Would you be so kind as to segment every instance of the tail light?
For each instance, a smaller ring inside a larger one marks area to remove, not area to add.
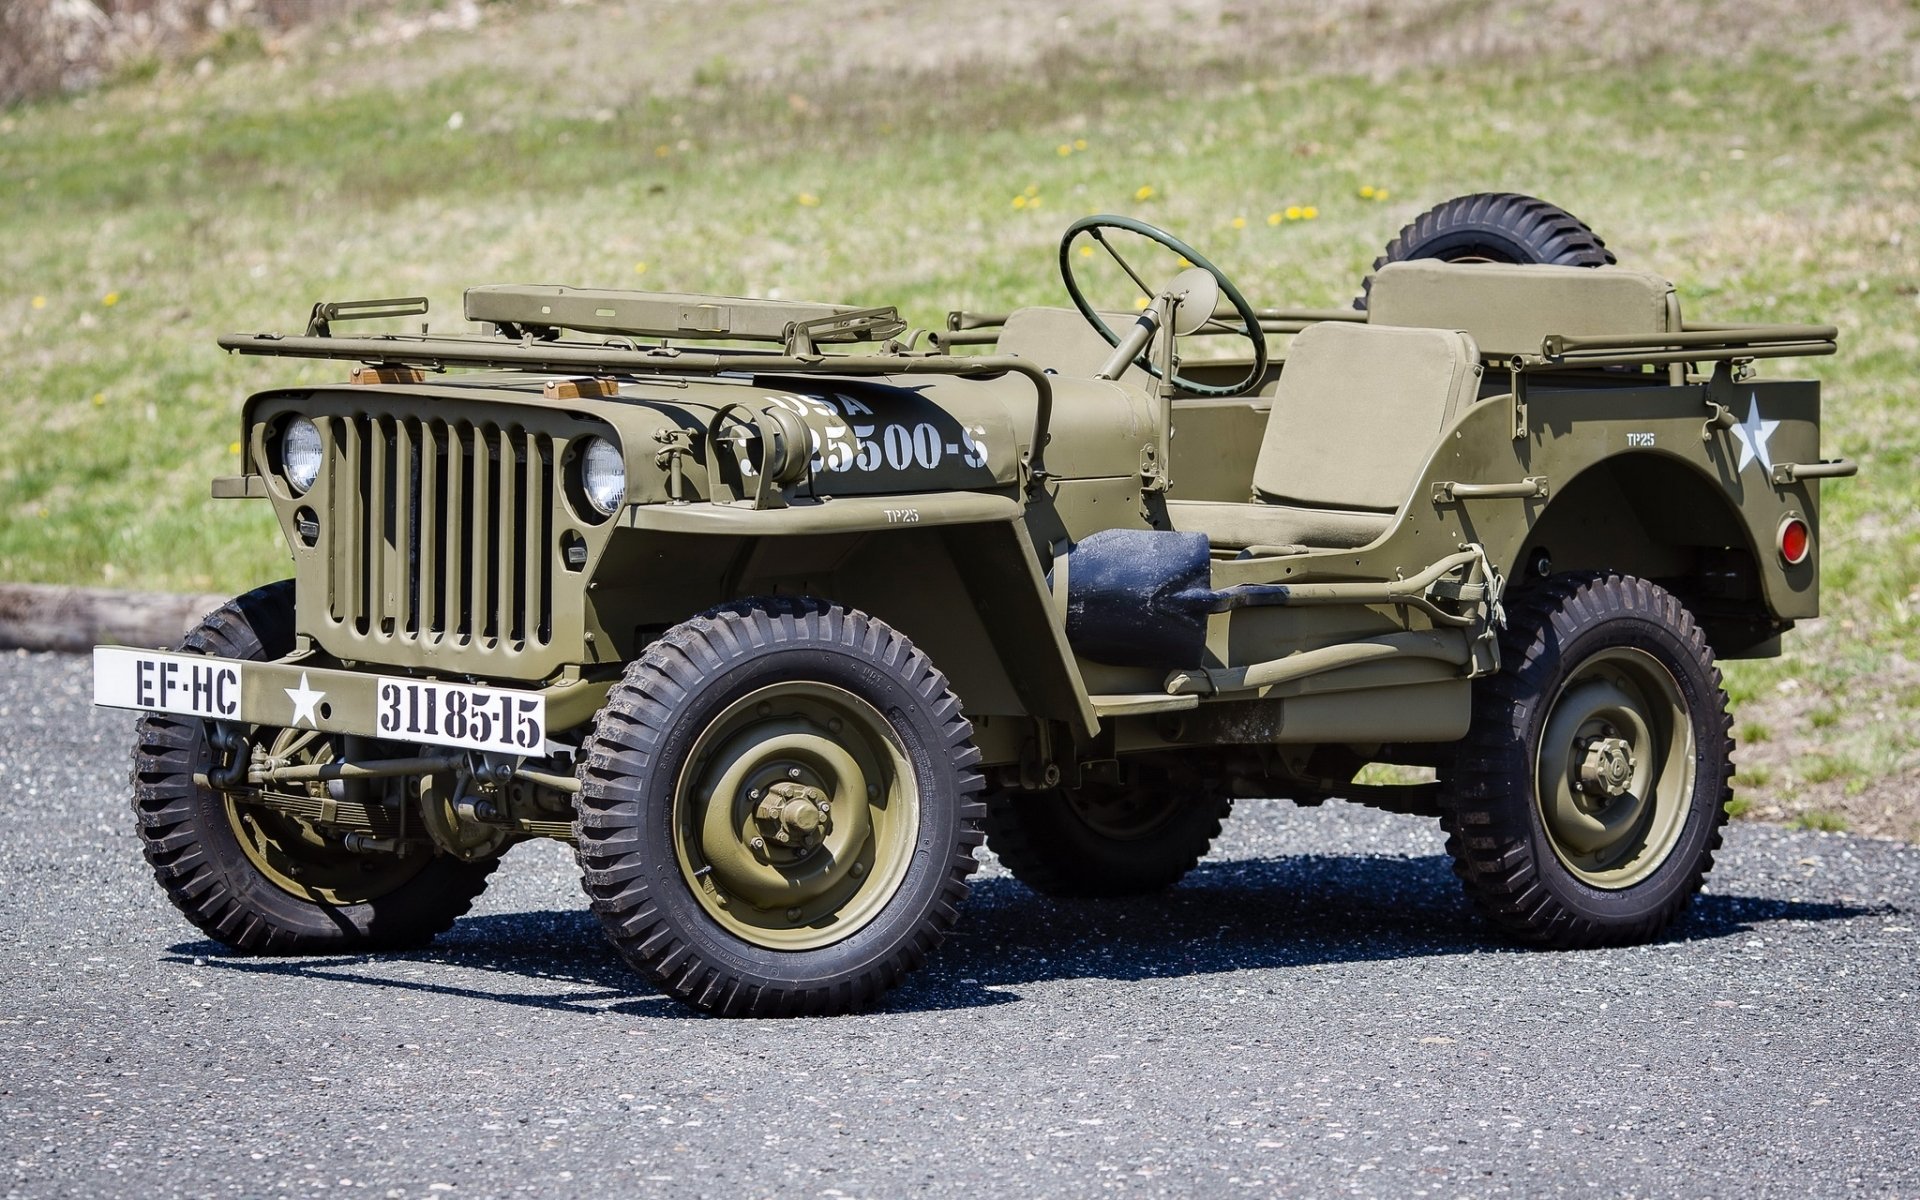
[[[1797,565],[1806,561],[1810,554],[1812,545],[1812,536],[1809,524],[1802,517],[1790,515],[1781,521],[1778,532],[1778,544],[1781,557],[1788,565]]]

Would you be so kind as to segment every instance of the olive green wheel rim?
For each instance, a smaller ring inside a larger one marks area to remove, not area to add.
[[[1065,794],[1068,806],[1078,819],[1092,831],[1114,841],[1140,841],[1155,835],[1174,819],[1181,800],[1167,793],[1154,791],[1141,787],[1117,788],[1096,786],[1068,790]]]
[[[348,850],[338,837],[329,837],[312,824],[293,815],[227,796],[223,802],[227,819],[242,853],[270,883],[298,899],[340,907],[368,903],[399,889],[424,870],[432,856],[420,853],[405,858],[389,853],[360,853]],[[269,752],[272,757],[302,764],[323,763],[334,759],[331,742],[315,733],[279,730]]]
[[[1656,658],[1642,650],[1614,647],[1581,661],[1553,698],[1542,731],[1536,762],[1536,794],[1546,836],[1559,860],[1580,880],[1598,889],[1617,890],[1632,887],[1652,874],[1670,857],[1686,825],[1694,790],[1695,737],[1687,707],[1672,673]]]
[[[723,928],[755,946],[781,950],[809,950],[843,941],[876,918],[899,889],[910,867],[920,819],[919,781],[884,716],[851,692],[819,681],[796,681],[768,686],[736,700],[714,718],[695,742],[675,787],[672,812],[675,849],[684,881],[705,912]]]

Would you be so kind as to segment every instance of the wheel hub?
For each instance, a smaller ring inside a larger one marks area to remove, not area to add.
[[[1612,799],[1627,794],[1636,771],[1630,744],[1625,740],[1615,736],[1594,738],[1588,742],[1575,784],[1580,791],[1595,798]]]
[[[791,850],[806,851],[819,846],[831,829],[831,798],[821,788],[789,780],[749,793],[749,800],[758,799],[755,818],[762,831],[763,839]]]
[[[684,875],[700,905],[725,928],[758,946],[800,950],[841,940],[877,914],[907,873],[918,815],[918,796],[911,766],[890,737],[885,718],[856,696],[825,683],[797,681],[762,688],[724,708],[695,742],[677,787],[676,843]]]
[[[1615,647],[1600,651],[1576,667],[1551,704],[1539,737],[1534,784],[1545,831],[1558,858],[1587,885],[1610,889],[1628,888],[1653,873],[1679,840],[1693,788],[1693,739],[1684,702],[1670,671],[1654,657],[1638,649]]]

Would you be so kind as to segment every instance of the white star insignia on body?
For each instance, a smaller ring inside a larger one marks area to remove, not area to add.
[[[1781,423],[1777,420],[1762,419],[1756,393],[1751,397],[1749,412],[1746,420],[1732,427],[1732,433],[1740,443],[1741,453],[1736,471],[1742,471],[1757,458],[1770,475],[1773,468],[1767,441]]]
[[[282,689],[294,705],[294,712],[290,724],[297,727],[302,720],[317,728],[316,706],[326,695],[325,691],[310,690],[307,674],[303,671],[298,689]]]

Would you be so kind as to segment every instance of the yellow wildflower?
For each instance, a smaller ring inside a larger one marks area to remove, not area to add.
[[[636,275],[640,275],[645,274],[648,268],[648,264],[644,261],[640,261],[635,263],[633,270]]]
[[[796,198],[797,203],[803,207],[817,207],[821,202],[818,196],[808,192],[801,192]]]
[[[1232,228],[1239,230],[1246,229],[1248,222],[1244,216],[1235,216],[1230,223]]]
[[[96,392],[91,398],[92,404],[96,407],[104,407],[105,399],[104,393]]]
[[[1358,190],[1359,197],[1363,199],[1372,199],[1375,195],[1375,188],[1371,185],[1362,185]]]
[[[241,450],[241,443],[236,441],[229,444],[228,451],[231,454],[238,455]]]
[[[110,291],[102,297],[102,305],[110,307],[117,305],[120,299],[120,294],[116,291]]]
[[[1269,226],[1277,226],[1281,224],[1285,218],[1283,213],[1277,211],[1269,214],[1266,220]]]
[[[1141,185],[1134,194],[1135,201],[1144,201],[1149,199],[1156,194],[1156,190],[1150,185]]]
[[[1085,151],[1088,147],[1088,143],[1086,139],[1082,138],[1074,139],[1073,148],[1077,151]]]
[[[1136,310],[1143,310],[1147,308],[1151,301],[1148,297],[1141,296],[1136,298],[1135,305]]]
[[[46,297],[42,295],[37,295],[32,298],[31,306],[37,310],[46,308],[47,302]]]
[[[1300,206],[1295,205],[1286,207],[1284,214],[1286,220],[1298,220],[1303,218],[1303,211]]]
[[[1091,258],[1094,253],[1093,247],[1089,245],[1082,245],[1079,249],[1080,255],[1085,258]]]
[[[1316,219],[1318,215],[1318,211],[1316,207],[1312,206],[1305,206],[1302,210],[1302,218],[1308,220]]]
[[[1057,147],[1057,154],[1061,157],[1066,157],[1073,153],[1073,148],[1071,144],[1063,143]]]
[[[1040,190],[1038,184],[1029,184],[1024,190],[1024,195],[1030,198],[1037,196]]]
[[[1033,208],[1039,208],[1043,203],[1044,198],[1036,195],[1030,198],[1028,202],[1028,207]]]
[[[1374,199],[1378,201],[1385,201],[1389,196],[1389,191],[1385,188],[1377,188],[1374,195]]]
[[[1026,196],[1022,194],[1017,194],[1012,198],[1011,205],[1015,210],[1020,210],[1026,208],[1028,201]]]

